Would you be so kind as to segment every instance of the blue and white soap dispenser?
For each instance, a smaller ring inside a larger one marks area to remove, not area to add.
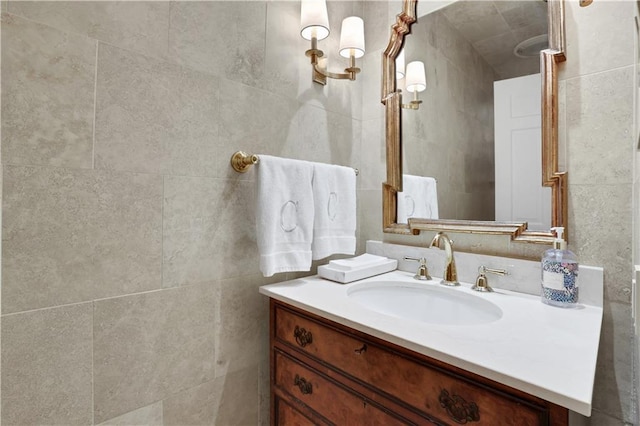
[[[566,249],[566,243],[563,238],[564,227],[555,227],[550,229],[556,232],[556,236],[553,248],[545,251],[542,258],[541,269],[541,278],[542,290],[541,301],[547,304],[560,307],[575,307],[578,301],[578,285],[577,281],[578,271],[578,261],[576,255],[572,252]]]

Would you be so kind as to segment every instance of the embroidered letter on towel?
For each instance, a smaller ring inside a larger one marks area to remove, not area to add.
[[[314,217],[312,251],[314,260],[321,259],[333,254],[355,254],[356,244],[355,232],[356,228],[356,176],[353,168],[319,163],[314,163],[313,188],[314,208],[315,212]]]
[[[264,155],[260,155],[260,161],[257,167],[257,210],[256,214],[257,242],[260,255],[260,270],[266,278],[276,273],[294,271],[309,271],[312,260],[311,244],[313,233],[314,210],[312,192],[313,164],[305,161],[286,159]]]

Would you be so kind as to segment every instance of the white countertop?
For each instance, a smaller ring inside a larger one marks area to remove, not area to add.
[[[447,288],[439,284],[439,277],[425,283],[414,280],[411,273],[395,271],[348,284],[338,284],[316,276],[293,280],[260,287],[260,293],[347,326],[539,397],[590,417],[597,356],[603,312],[601,307],[582,305],[574,309],[557,308],[541,303],[539,297],[497,289],[492,293],[479,293],[470,290],[470,286],[463,283],[460,287]],[[349,298],[347,294],[349,288],[371,282],[390,280],[439,287],[454,292],[462,292],[494,302],[504,313],[497,321],[476,325],[437,325],[394,317],[373,311]]]

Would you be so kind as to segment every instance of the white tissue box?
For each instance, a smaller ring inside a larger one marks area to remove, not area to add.
[[[322,265],[318,267],[318,275],[323,278],[340,283],[347,283],[388,272],[397,269],[397,260],[393,259],[386,259],[376,264],[348,270],[333,268],[331,264],[327,265]]]

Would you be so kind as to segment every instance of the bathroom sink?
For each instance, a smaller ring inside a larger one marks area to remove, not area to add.
[[[371,310],[394,317],[418,321],[432,324],[457,326],[482,324],[496,321],[502,317],[502,310],[496,305],[480,296],[470,295],[457,288],[440,288],[431,284],[381,281],[354,286],[348,290],[348,297],[354,301]]]

